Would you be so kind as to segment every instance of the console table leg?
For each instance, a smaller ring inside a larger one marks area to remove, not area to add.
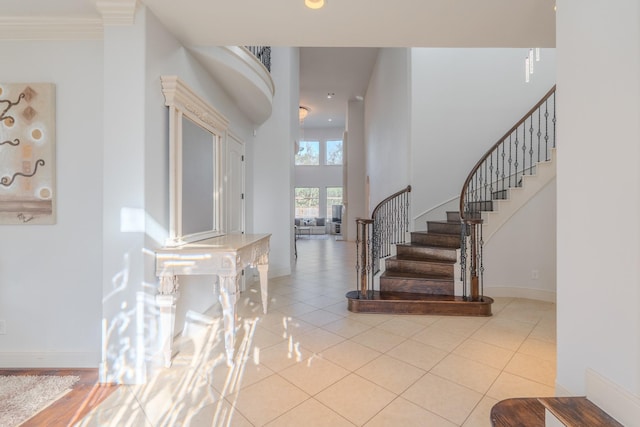
[[[261,289],[261,293],[263,310],[264,314],[267,314],[268,300],[268,264],[258,264],[257,267],[259,273],[259,277]]]
[[[173,352],[173,343],[175,319],[175,311],[177,296],[173,294],[158,294],[156,297],[156,302],[160,310],[160,334],[162,349],[162,354],[164,361],[164,367],[171,367]]]
[[[237,281],[237,276],[220,276],[220,291],[219,298],[223,311],[225,348],[227,356],[227,362],[229,366],[233,365],[235,344],[236,322],[236,303]]]

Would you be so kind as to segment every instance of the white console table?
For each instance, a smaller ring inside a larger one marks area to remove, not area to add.
[[[259,272],[263,309],[265,315],[267,311],[268,281],[268,259],[270,234],[231,234],[173,247],[164,247],[156,250],[156,274],[160,279],[159,293],[156,297],[160,309],[161,333],[165,366],[170,367],[173,353],[173,343],[175,319],[175,305],[179,295],[178,290],[178,275],[215,275],[219,277],[219,300],[222,306],[224,325],[225,347],[228,363],[233,364],[236,316],[236,305],[239,292],[238,279],[243,269],[249,266],[257,266]]]

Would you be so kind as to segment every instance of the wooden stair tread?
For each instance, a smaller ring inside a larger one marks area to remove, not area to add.
[[[417,301],[427,301],[450,302],[455,302],[462,299],[461,297],[457,297],[453,295],[434,295],[417,293],[399,292],[378,292],[374,294],[376,299],[385,300],[394,300]]]
[[[395,255],[385,259],[400,261],[417,262],[421,262],[435,264],[440,264],[449,265],[454,264],[457,262],[447,260],[437,259],[428,257],[410,256],[405,256],[399,257]]]
[[[490,419],[493,427],[510,427],[514,426],[545,427],[545,409],[549,410],[555,417],[567,427],[590,426],[613,427],[623,427],[616,420],[590,401],[585,397],[547,397],[543,398],[513,398],[500,401],[491,409]]]
[[[444,233],[438,233],[431,231],[424,230],[420,230],[418,231],[413,231],[412,233],[424,235],[428,235],[426,234],[432,235],[446,237],[450,237],[453,235]]]
[[[512,398],[500,401],[492,407],[490,414],[491,425],[494,427],[511,427],[515,426],[532,427],[545,427],[545,406],[536,398]]]
[[[397,246],[410,247],[425,248],[429,248],[448,251],[454,251],[458,248],[453,248],[434,245],[414,242],[409,242],[411,243],[404,243],[395,245]],[[428,233],[431,234],[436,234],[434,233]]]
[[[413,279],[418,280],[441,281],[452,281],[454,278],[448,275],[431,274],[427,277],[421,273],[400,271],[396,270],[385,270],[381,276],[381,277],[392,278]]]
[[[622,427],[623,425],[619,423],[612,417],[585,397],[554,397],[550,398],[538,398],[538,401],[566,426],[599,426]]]

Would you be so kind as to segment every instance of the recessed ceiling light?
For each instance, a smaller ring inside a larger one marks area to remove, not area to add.
[[[305,6],[311,9],[318,9],[322,8],[325,4],[325,0],[305,0]]]
[[[330,91],[327,95],[327,98],[330,99],[334,97],[335,95],[335,93],[331,92]]]
[[[328,121],[331,122],[332,122],[332,118],[329,118]]]

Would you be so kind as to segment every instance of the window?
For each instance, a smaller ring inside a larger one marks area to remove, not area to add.
[[[295,218],[314,218],[319,217],[319,188],[305,187],[295,188]]]
[[[320,157],[319,152],[319,141],[300,141],[298,150],[295,156],[295,165],[320,165],[319,161]]]
[[[339,140],[327,140],[326,143],[326,160],[325,165],[342,165],[343,163],[342,159],[343,147],[343,141]]]
[[[326,218],[330,220],[333,216],[332,211],[332,205],[341,205],[343,200],[343,187],[326,187],[326,198],[327,202],[326,213]]]

